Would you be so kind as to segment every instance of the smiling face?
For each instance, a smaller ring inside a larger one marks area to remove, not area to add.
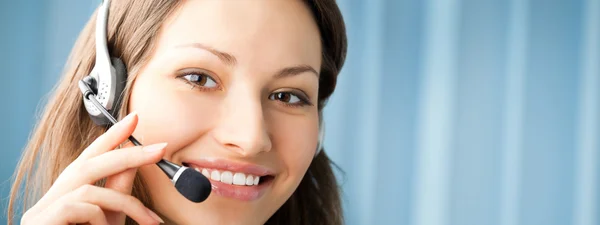
[[[201,204],[194,204],[180,195],[165,175],[154,165],[142,167],[139,171],[146,182],[156,209],[166,220],[179,224],[191,224],[200,221],[207,224],[262,224],[290,197],[300,182],[312,160],[317,146],[319,119],[317,106],[319,82],[318,73],[321,63],[321,48],[318,28],[307,6],[301,1],[186,1],[163,25],[151,58],[138,75],[133,85],[128,110],[139,112],[139,123],[134,135],[145,144],[168,142],[166,159],[198,169],[211,179],[213,190],[209,198]]]

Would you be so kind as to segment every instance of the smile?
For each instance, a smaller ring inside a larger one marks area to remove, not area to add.
[[[215,162],[215,161],[198,161],[194,162],[183,162],[182,164],[199,172],[209,179],[214,193],[223,197],[232,198],[245,201],[249,201],[258,199],[264,194],[266,189],[270,187],[275,177],[273,172],[266,168],[254,165],[238,164],[222,161]]]

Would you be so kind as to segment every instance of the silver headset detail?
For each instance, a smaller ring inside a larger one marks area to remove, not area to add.
[[[118,117],[119,106],[121,105],[121,97],[126,84],[127,73],[126,68],[122,60],[118,58],[110,57],[107,41],[107,26],[110,1],[104,0],[101,6],[97,13],[95,34],[96,46],[96,55],[94,67],[89,75],[84,79],[89,85],[95,93],[97,101],[114,117]],[[111,123],[93,103],[89,100],[84,98],[84,105],[86,109],[93,121],[100,125],[108,125]]]

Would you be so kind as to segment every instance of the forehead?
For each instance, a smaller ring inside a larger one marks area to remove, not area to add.
[[[244,65],[256,65],[277,67],[300,64],[307,64],[318,69],[321,63],[321,44],[318,28],[307,6],[302,1],[290,0],[246,0],[242,1],[224,0],[189,0],[184,2],[179,10],[169,17],[163,26],[158,40],[157,53],[175,48],[182,45],[193,43],[199,43],[230,54],[237,58],[238,63]]]

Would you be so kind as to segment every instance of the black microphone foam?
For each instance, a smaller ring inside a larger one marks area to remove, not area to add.
[[[192,169],[186,168],[181,174],[175,183],[175,188],[185,197],[190,201],[198,203],[204,201],[210,195],[211,189],[211,184],[209,180],[204,176],[200,173]]]

